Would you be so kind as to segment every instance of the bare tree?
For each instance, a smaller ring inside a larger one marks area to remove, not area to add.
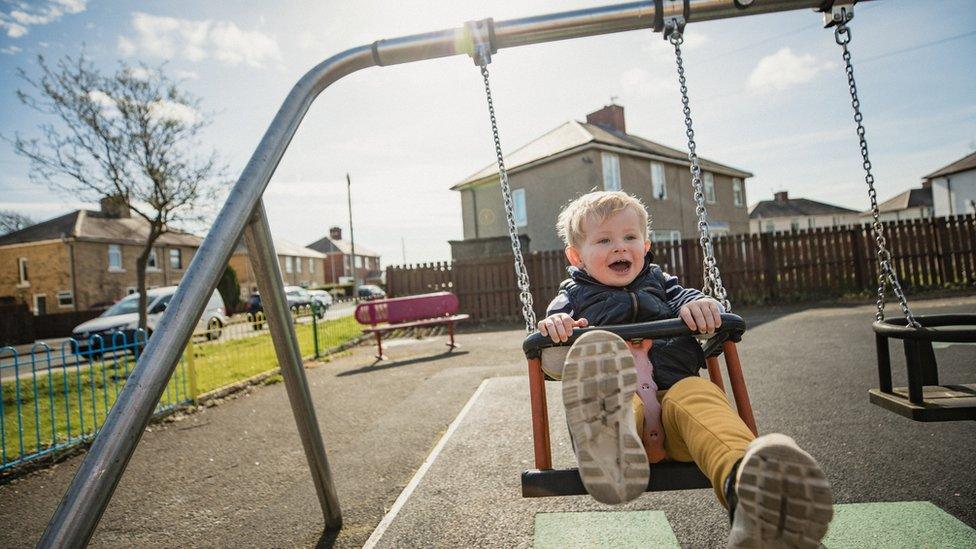
[[[28,216],[11,210],[0,210],[0,236],[12,232],[17,231],[32,225],[36,223]]]
[[[204,206],[212,203],[224,171],[212,149],[202,154],[199,132],[210,123],[209,117],[201,113],[199,99],[179,89],[179,82],[166,76],[165,67],[131,66],[121,61],[114,73],[104,74],[83,53],[77,57],[66,56],[50,66],[41,55],[37,58],[40,74],[34,78],[21,68],[17,73],[28,85],[27,91],[17,90],[18,99],[27,107],[54,118],[54,122],[39,124],[40,138],[26,139],[17,134],[13,140],[15,152],[30,159],[32,180],[86,201],[95,201],[108,197],[123,201],[131,213],[148,222],[148,234],[136,263],[140,328],[146,327],[146,266],[155,242],[163,235],[184,225],[203,221],[208,212]]]

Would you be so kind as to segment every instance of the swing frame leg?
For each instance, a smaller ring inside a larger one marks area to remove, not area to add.
[[[548,414],[544,375],[542,369],[542,362],[540,358],[528,359],[528,371],[532,420],[535,464],[537,470],[552,470],[552,464]]]

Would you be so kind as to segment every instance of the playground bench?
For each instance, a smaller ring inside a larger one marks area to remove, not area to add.
[[[450,338],[448,345],[451,349],[458,347],[454,341],[454,323],[470,318],[468,314],[456,314],[459,308],[459,302],[457,296],[449,292],[434,293],[387,299],[375,300],[358,304],[355,313],[355,318],[361,324],[370,326],[363,329],[363,333],[373,333],[376,337],[378,350],[376,356],[376,360],[384,360],[382,345],[382,334],[399,329],[447,324]]]

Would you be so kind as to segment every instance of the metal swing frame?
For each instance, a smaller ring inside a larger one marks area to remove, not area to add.
[[[363,69],[459,55],[470,55],[474,51],[470,29],[460,27],[380,41],[348,49],[311,68],[292,88],[234,186],[179,285],[164,317],[146,348],[37,544],[41,547],[80,547],[88,544],[114,492],[190,336],[194,326],[240,238],[244,237],[262,296],[274,345],[327,530],[341,528],[342,520],[339,504],[283,289],[283,282],[262,197],[271,177],[314,99],[325,89],[343,77]],[[827,9],[835,3],[854,3],[850,0],[655,0],[614,5],[496,22],[491,25],[490,51],[560,40],[645,29],[660,29],[665,17],[682,15],[688,23],[803,9]]]

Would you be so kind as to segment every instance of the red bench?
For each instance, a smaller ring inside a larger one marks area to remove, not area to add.
[[[452,349],[457,347],[454,341],[454,323],[469,318],[469,314],[456,314],[459,308],[458,297],[449,291],[426,294],[388,299],[376,300],[360,303],[355,310],[355,318],[361,324],[371,326],[363,329],[363,333],[373,333],[376,337],[378,349],[376,356],[377,360],[384,360],[382,345],[382,334],[398,329],[447,324],[451,341],[447,345]]]

